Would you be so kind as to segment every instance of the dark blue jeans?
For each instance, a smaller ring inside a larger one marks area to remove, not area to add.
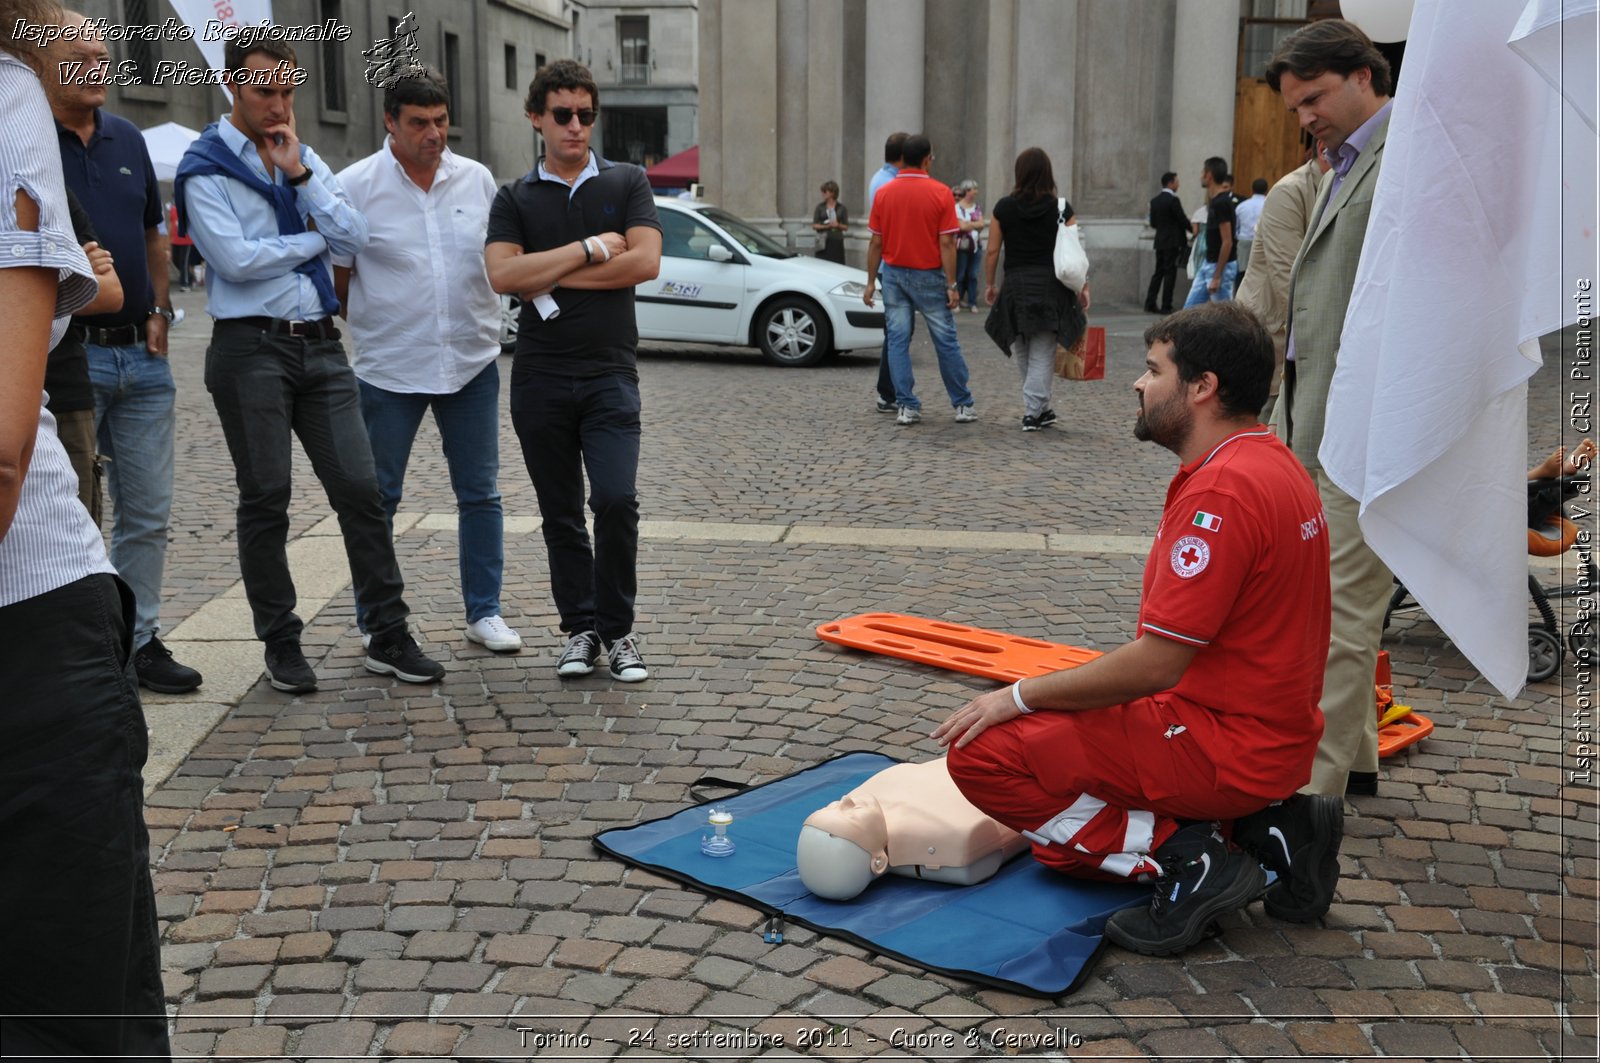
[[[358,380],[363,417],[371,444],[383,506],[391,524],[403,496],[403,488],[409,456],[424,414],[430,407],[438,429],[457,506],[459,570],[467,622],[500,614],[503,559],[503,510],[497,482],[499,463],[499,375],[496,363],[491,362],[457,392],[446,394],[392,392]],[[357,623],[365,629],[365,611],[357,599]]]
[[[538,500],[549,561],[551,590],[566,635],[593,630],[609,643],[633,631],[639,510],[636,488],[641,432],[641,400],[637,381],[624,376],[575,377],[536,373],[514,366],[510,391],[510,414]],[[589,506],[595,520],[592,549],[584,518],[584,474],[588,476]]]
[[[0,978],[0,1051],[10,1056],[167,1058],[169,1052],[141,776],[149,742],[131,664],[133,594],[111,574],[96,574],[0,609],[0,690],[4,690],[0,737],[0,912],[7,913]]]
[[[404,623],[408,614],[387,516],[380,498],[369,439],[362,417],[356,379],[338,340],[301,339],[274,334],[223,319],[217,322],[206,354],[205,383],[211,392],[235,468],[238,488],[237,529],[240,569],[259,639],[299,638],[304,625],[295,613],[296,593],[286,554],[291,488],[291,433],[298,437],[339,521],[356,593],[364,609],[367,630],[379,636]]]

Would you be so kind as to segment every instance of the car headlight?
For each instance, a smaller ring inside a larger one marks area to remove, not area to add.
[[[855,299],[860,299],[865,292],[865,285],[854,281],[845,281],[838,285],[829,292],[833,295]]]

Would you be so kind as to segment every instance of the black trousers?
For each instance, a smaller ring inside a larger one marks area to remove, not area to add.
[[[298,437],[338,519],[358,601],[364,610],[367,630],[376,637],[404,624],[408,614],[387,515],[380,497],[368,435],[362,418],[356,378],[337,339],[301,339],[269,333],[257,328],[224,320],[217,322],[206,354],[205,383],[213,398],[235,468],[238,488],[237,533],[241,573],[259,639],[299,638],[304,624],[295,613],[296,593],[286,554],[291,489],[291,433]]]
[[[1146,307],[1157,307],[1164,312],[1171,312],[1174,306],[1173,299],[1178,270],[1187,252],[1185,247],[1156,248],[1156,267],[1148,287],[1145,303]],[[1158,288],[1162,301],[1157,302]]]
[[[573,377],[513,370],[509,396],[511,418],[539,504],[549,560],[551,589],[564,634],[595,630],[608,643],[633,632],[639,511],[636,489],[641,433],[641,399],[637,382],[625,376]],[[592,549],[584,518],[584,476],[587,472],[590,509],[595,520]]]
[[[132,593],[116,577],[99,573],[0,610],[0,690],[4,691],[0,722],[0,912],[6,915],[0,938],[0,1051],[6,1056],[111,1056],[166,1060],[169,1052],[141,776],[148,749],[146,725],[131,664]]]

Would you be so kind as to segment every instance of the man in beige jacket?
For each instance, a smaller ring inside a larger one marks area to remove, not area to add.
[[[1322,154],[1323,145],[1317,141],[1308,151],[1305,163],[1279,179],[1267,195],[1256,226],[1254,239],[1244,278],[1234,298],[1262,318],[1274,341],[1276,367],[1270,393],[1271,400],[1278,397],[1283,371],[1290,281],[1294,263],[1315,209],[1319,180],[1331,168]]]
[[[1391,108],[1390,66],[1362,31],[1345,20],[1317,21],[1286,38],[1267,65],[1266,78],[1311,135],[1325,142],[1332,170],[1321,179],[1317,204],[1291,274],[1284,392],[1273,416],[1287,425],[1290,447],[1314,476],[1328,518],[1331,553],[1332,628],[1322,699],[1326,726],[1313,769],[1309,792],[1335,795],[1376,793],[1377,733],[1373,684],[1384,609],[1391,584],[1390,572],[1363,540],[1358,521],[1358,502],[1336,487],[1321,468],[1318,453],[1325,426],[1326,404],[1377,181]]]

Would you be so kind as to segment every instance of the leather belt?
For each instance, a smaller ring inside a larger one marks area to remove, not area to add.
[[[341,336],[331,316],[316,320],[298,321],[275,319],[263,316],[251,316],[229,319],[225,319],[229,322],[236,323],[260,329],[267,332],[296,338],[334,340]]]
[[[109,328],[98,328],[81,324],[74,324],[69,328],[82,342],[99,346],[112,347],[132,346],[143,344],[146,336],[146,327],[144,322]]]

